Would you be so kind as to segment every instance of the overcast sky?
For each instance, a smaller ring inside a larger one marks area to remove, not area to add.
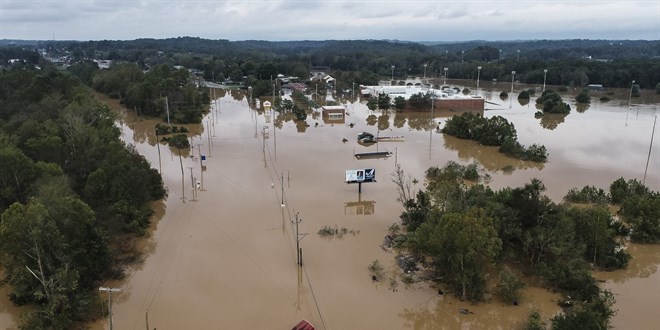
[[[0,0],[0,39],[115,40],[130,40],[140,38],[163,38],[189,36],[213,39],[246,40],[298,40],[391,39],[415,41],[514,40],[544,39],[635,39],[660,40],[660,0],[633,1],[557,0],[521,0],[515,1],[493,0],[413,0],[409,1],[345,0],[187,0]]]

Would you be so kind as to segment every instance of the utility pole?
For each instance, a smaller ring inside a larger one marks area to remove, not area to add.
[[[296,233],[296,242],[297,258],[297,262],[300,268],[301,266],[302,268],[302,250],[300,247],[300,242],[306,235],[305,233],[301,234],[299,232],[299,223],[303,220],[298,218],[299,213],[298,212],[295,214],[296,220],[295,219]]]
[[[99,290],[100,291],[104,292],[108,292],[108,296],[109,306],[108,308],[109,312],[109,329],[111,330],[113,329],[112,312],[112,293],[121,291],[121,289],[117,288],[100,287]]]
[[[201,185],[201,189],[199,190],[203,190],[203,164],[201,152],[201,144],[198,144],[198,156],[200,160],[200,167]]]
[[[196,201],[196,186],[195,179],[193,175],[193,167],[188,167],[190,170],[191,183],[192,191],[192,201]]]
[[[177,148],[179,155],[181,169],[182,177],[182,200],[184,204],[185,202],[185,195],[184,178],[184,169],[183,169],[181,153],[179,148]]]
[[[281,182],[281,207],[283,208],[285,206],[284,201],[284,186],[283,184],[284,180],[283,176],[283,172],[282,171]]]
[[[172,125],[170,124],[169,107],[168,102],[168,98],[167,96],[165,97],[166,101],[166,108],[167,116],[168,126]]]
[[[210,131],[210,126],[208,120],[207,122],[207,127],[209,130],[207,130],[208,144],[210,145],[208,146],[209,152],[209,158],[211,155],[211,144]]]
[[[159,168],[159,174],[162,174],[161,154],[160,147],[160,142],[158,132],[156,129],[156,143],[158,152]]]

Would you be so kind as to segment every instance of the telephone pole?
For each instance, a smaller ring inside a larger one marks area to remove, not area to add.
[[[193,167],[188,167],[190,170],[191,183],[192,191],[192,201],[196,201],[196,184],[195,179],[193,175]]]
[[[181,153],[179,148],[177,148],[179,156],[181,169],[182,177],[182,200],[184,204],[185,202],[185,193],[184,180],[185,182],[184,175],[184,169],[183,169]]]
[[[307,235],[306,233],[300,234],[299,231],[299,223],[303,220],[298,218],[299,214],[298,211],[295,215],[296,220],[291,222],[295,223],[296,235],[296,242],[297,258],[297,262],[300,268],[301,266],[302,268],[302,250],[300,247],[300,241]]]
[[[198,157],[200,161],[200,170],[201,182],[201,186],[200,190],[203,190],[203,163],[201,151],[201,144],[198,144]]]
[[[121,291],[121,289],[117,288],[100,287],[99,290],[100,291],[104,292],[108,292],[108,296],[109,306],[108,308],[109,312],[109,329],[111,330],[113,329],[112,312],[112,293]]]
[[[283,177],[283,173],[282,171],[281,182],[281,207],[283,208],[285,206],[284,201],[284,194]]]

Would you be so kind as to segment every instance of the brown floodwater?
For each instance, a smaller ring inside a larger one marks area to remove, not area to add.
[[[317,112],[308,117],[306,125],[293,122],[291,117],[256,109],[240,91],[215,91],[217,103],[201,125],[189,125],[193,150],[179,151],[155,142],[154,127],[158,120],[138,118],[124,111],[118,123],[124,138],[161,171],[170,196],[156,205],[158,212],[147,238],[141,244],[146,260],[128,270],[126,280],[104,285],[123,289],[113,296],[113,323],[116,329],[145,329],[148,315],[149,328],[168,329],[226,328],[290,328],[301,319],[308,319],[320,329],[419,329],[510,328],[520,323],[534,307],[546,318],[558,312],[557,295],[540,288],[528,287],[520,306],[507,306],[496,301],[473,305],[442,294],[425,282],[404,285],[393,253],[381,247],[387,228],[398,220],[401,209],[391,177],[397,161],[410,176],[421,179],[429,166],[442,166],[449,160],[465,163],[478,162],[490,173],[492,188],[521,185],[536,177],[544,181],[547,195],[558,202],[568,189],[589,184],[606,189],[617,177],[642,179],[658,100],[651,97],[629,112],[626,99],[600,103],[596,97],[590,107],[561,118],[534,119],[535,105],[500,99],[498,84],[478,90],[490,102],[484,116],[502,115],[515,124],[521,144],[543,143],[551,154],[546,165],[519,161],[499,154],[496,149],[439,134],[433,129],[451,114],[422,112],[408,113],[369,111],[364,103],[348,102],[346,120],[326,123]],[[627,270],[596,275],[616,294],[618,314],[612,321],[618,327],[651,328],[658,324],[657,313],[634,313],[658,303],[658,282],[659,246],[628,246],[635,259]],[[656,134],[645,184],[660,191],[660,140]],[[377,182],[363,185],[359,195],[357,185],[344,184],[345,170],[375,168]],[[356,135],[363,131],[384,136],[405,136],[405,142],[387,142],[366,146],[356,143]],[[12,324],[17,311],[4,298],[0,302],[0,329]],[[367,268],[375,259],[385,266],[387,281],[373,283]],[[324,226],[345,228],[351,232],[340,238],[321,238],[316,233]],[[298,218],[304,268],[297,267],[295,220]],[[356,160],[353,153],[390,151],[392,157]],[[202,190],[193,195],[191,176],[200,181]],[[107,327],[107,319],[91,324],[92,330]],[[200,172],[199,153],[206,155],[205,171]],[[461,307],[474,314],[459,314]],[[424,189],[422,181],[413,188]]]

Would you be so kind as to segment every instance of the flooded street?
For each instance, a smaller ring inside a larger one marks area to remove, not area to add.
[[[599,102],[595,96],[588,110],[577,112],[572,98],[564,97],[574,110],[564,118],[534,118],[534,102],[522,106],[510,93],[512,99],[500,100],[497,86],[480,90],[489,102],[483,116],[501,115],[515,124],[521,144],[543,143],[549,151],[549,163],[540,164],[508,158],[492,148],[436,133],[434,129],[450,113],[428,113],[404,113],[369,111],[364,103],[348,103],[345,123],[328,124],[317,114],[308,117],[306,126],[283,120],[276,111],[271,119],[266,112],[253,110],[242,92],[216,90],[218,108],[207,116],[203,125],[186,125],[193,131],[192,150],[177,151],[162,144],[157,147],[154,129],[157,120],[144,120],[124,111],[119,123],[125,142],[132,144],[161,172],[170,196],[156,205],[157,213],[148,238],[144,240],[145,261],[129,271],[125,280],[103,285],[123,289],[112,297],[115,329],[145,329],[147,321],[150,329],[256,328],[289,329],[301,319],[307,319],[321,329],[511,329],[536,307],[545,319],[558,312],[557,295],[540,288],[527,287],[520,306],[506,306],[496,301],[474,305],[440,294],[426,283],[403,284],[393,254],[380,247],[389,226],[397,221],[402,209],[391,175],[397,161],[406,173],[422,181],[414,187],[421,190],[425,170],[430,166],[442,166],[450,160],[465,164],[476,161],[487,169],[493,189],[523,185],[533,178],[542,179],[547,189],[546,194],[558,203],[570,188],[591,185],[606,189],[618,177],[643,179],[654,117],[658,112],[658,99],[651,99],[627,112],[627,101]],[[660,246],[630,246],[633,257],[629,269],[596,275],[616,296],[618,313],[612,321],[616,328],[651,328],[660,324],[658,317],[660,290]],[[656,132],[645,185],[660,191],[660,132]],[[375,168],[377,182],[362,185],[361,195],[357,185],[344,184],[345,170]],[[356,135],[364,131],[383,136],[405,136],[405,142],[385,142],[366,147],[356,143]],[[367,268],[375,259],[385,266],[388,281],[373,283]],[[8,327],[16,311],[4,297],[0,305],[0,328]],[[341,238],[323,238],[316,234],[324,226],[345,228],[350,232]],[[390,151],[390,158],[356,160],[353,153]],[[296,218],[298,222],[304,268],[296,265]],[[203,187],[194,200],[191,176]],[[199,153],[206,155],[206,170],[201,172]],[[107,326],[107,319],[90,325],[99,330]],[[464,315],[458,312],[462,307],[475,313]]]

